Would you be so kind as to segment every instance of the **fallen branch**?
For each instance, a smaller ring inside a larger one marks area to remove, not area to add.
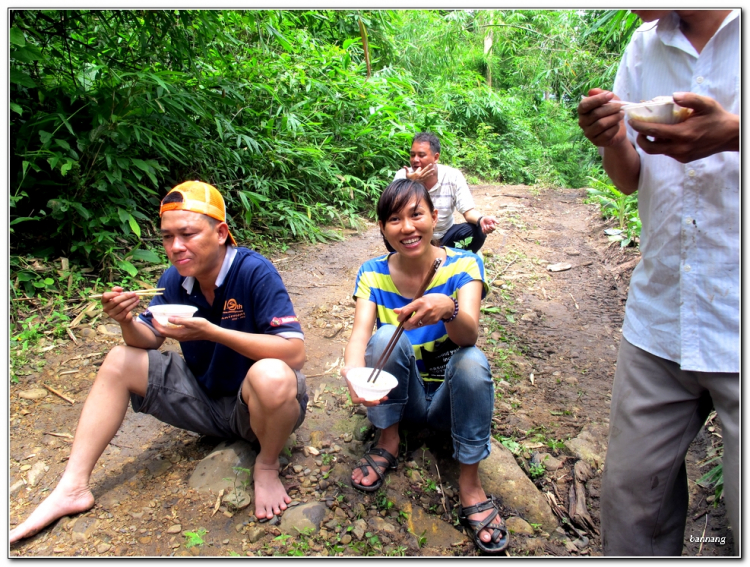
[[[523,195],[504,193],[500,193],[498,194],[492,195],[493,197],[500,196],[515,198],[522,199],[529,199],[532,197],[527,195]]]
[[[66,401],[71,404],[76,404],[74,400],[66,396],[60,392],[56,390],[45,384],[43,384],[43,387],[55,395]]]
[[[598,535],[598,531],[595,526],[588,512],[586,502],[586,495],[584,483],[594,475],[586,461],[579,460],[574,467],[574,481],[571,485],[569,492],[569,517],[580,526]]]
[[[213,517],[219,509],[221,504],[221,499],[224,493],[224,489],[221,489],[219,492],[211,517]]]
[[[705,535],[707,526],[708,516],[709,515],[706,515],[706,519],[702,536],[701,537],[701,544],[698,551],[697,556],[700,556],[702,551],[704,540],[705,542]]]
[[[73,439],[73,435],[66,433],[45,432],[42,433],[45,435],[49,435],[51,436],[65,438],[69,439]]]
[[[77,369],[68,371],[61,372],[57,375],[59,376],[74,374],[80,372],[80,369]]]
[[[70,328],[66,328],[66,331],[75,345],[78,345],[78,341],[74,334],[73,333]]]
[[[441,502],[443,506],[445,514],[447,515],[448,514],[445,502],[446,497],[442,486],[441,477],[439,472],[439,468],[436,462],[435,465],[438,477],[440,488],[442,499],[441,497]]]
[[[579,305],[577,303],[575,299],[570,292],[569,294],[572,300],[573,299],[575,307],[578,311],[579,308]]]
[[[516,257],[510,261],[504,268],[493,277],[493,280],[498,278],[499,277],[514,263],[518,260],[518,257]]]

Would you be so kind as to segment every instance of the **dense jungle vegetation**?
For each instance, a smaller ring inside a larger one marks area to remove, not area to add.
[[[596,149],[581,136],[574,108],[591,87],[611,87],[622,51],[636,25],[636,17],[624,11],[518,10],[297,11],[101,10],[14,10],[10,12],[10,142],[11,317],[19,329],[27,327],[17,315],[26,298],[42,295],[61,301],[79,298],[103,281],[143,284],[150,269],[165,263],[158,235],[157,204],[169,188],[187,179],[201,179],[220,187],[227,201],[231,227],[240,242],[262,250],[294,238],[321,240],[340,237],[334,227],[356,227],[359,218],[372,216],[374,202],[400,166],[407,164],[411,136],[422,129],[436,132],[444,145],[440,161],[462,169],[470,182],[515,183],[575,187],[599,185],[599,199],[611,201]],[[630,224],[632,204],[614,202],[614,213]]]

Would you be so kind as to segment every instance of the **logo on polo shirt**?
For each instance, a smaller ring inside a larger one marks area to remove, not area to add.
[[[224,309],[223,313],[222,320],[237,320],[245,318],[245,313],[244,313],[242,304],[240,304],[234,299],[227,299],[224,304]]]
[[[286,324],[291,323],[298,323],[298,318],[295,316],[286,316],[282,317],[275,317],[271,320],[270,325],[276,327]]]

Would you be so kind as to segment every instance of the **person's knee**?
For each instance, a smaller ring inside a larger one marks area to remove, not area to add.
[[[471,383],[491,382],[492,380],[488,361],[480,349],[475,347],[463,347],[458,349],[451,358],[446,369],[446,376],[450,376],[454,380]]]
[[[370,345],[373,353],[377,354],[379,356],[386,348],[397,329],[394,325],[387,324],[380,327],[372,336],[370,340]],[[413,351],[411,344],[405,334],[402,334],[394,350],[394,354],[399,351],[409,353]]]
[[[103,362],[97,375],[97,380],[104,380],[120,382],[128,386],[129,390],[134,391],[135,388],[148,380],[148,351],[124,345],[117,345],[108,353]]]
[[[254,363],[248,372],[245,379],[246,387],[242,390],[249,395],[254,395],[261,406],[270,409],[277,409],[291,400],[296,399],[297,391],[297,379],[293,370],[283,361],[276,359],[264,359]]]

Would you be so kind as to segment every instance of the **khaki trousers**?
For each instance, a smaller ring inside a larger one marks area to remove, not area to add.
[[[609,439],[602,484],[601,509],[601,523],[604,554],[612,556],[681,555],[684,541],[689,536],[700,537],[703,533],[685,534],[688,492],[685,458],[689,445],[699,432],[712,408],[716,409],[721,423],[724,446],[724,499],[735,544],[735,555],[740,552],[739,499],[739,373],[682,372],[678,364],[652,355],[623,339],[620,346],[612,394]],[[707,534],[705,536],[724,536],[728,534]]]

